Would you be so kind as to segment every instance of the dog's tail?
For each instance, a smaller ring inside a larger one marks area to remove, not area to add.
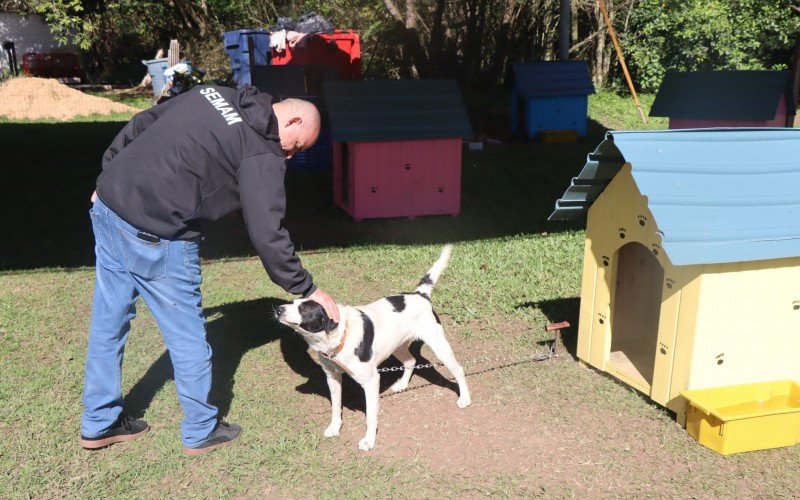
[[[452,245],[446,245],[443,248],[438,259],[428,271],[424,277],[420,281],[415,291],[416,292],[430,300],[431,293],[434,286],[438,280],[441,274],[447,266],[449,261],[452,249]]]

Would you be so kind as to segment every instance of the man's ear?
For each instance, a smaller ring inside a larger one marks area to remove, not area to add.
[[[288,121],[285,126],[287,127],[291,125],[296,123],[298,124],[302,124],[302,118],[298,116],[295,116]]]

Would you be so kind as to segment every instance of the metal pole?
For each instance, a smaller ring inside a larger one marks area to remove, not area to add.
[[[561,0],[560,9],[559,41],[559,59],[563,61],[569,60],[569,52],[571,28],[571,15],[570,0]]]
[[[619,44],[605,4],[604,0],[598,0],[598,3],[601,10],[610,35],[625,77],[637,108],[644,124],[647,124],[647,120],[639,101],[630,76]]]
[[[9,68],[13,76],[18,76],[18,71],[17,60],[16,56],[15,45],[13,41],[8,40],[3,43],[3,49],[6,50],[9,61]]]

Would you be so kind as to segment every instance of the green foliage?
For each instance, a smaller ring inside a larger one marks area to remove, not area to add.
[[[20,3],[19,10],[23,13],[33,13],[41,15],[50,28],[55,40],[62,44],[72,42],[84,49],[88,49],[91,43],[90,34],[92,30],[91,20],[85,16],[85,8],[81,0],[29,0]]]
[[[111,2],[96,0],[0,0],[0,9],[11,7],[12,11],[41,14],[59,41],[76,43],[88,52],[95,66],[88,71],[106,81],[137,83],[145,72],[140,60],[151,58],[173,38],[180,40],[182,56],[208,71],[209,78],[224,78],[230,69],[221,41],[222,32],[236,29],[269,27],[280,17],[295,17],[313,11],[331,20],[336,27],[356,29],[362,37],[362,69],[367,78],[438,77],[457,78],[467,87],[492,87],[507,80],[509,62],[556,59],[559,19],[558,0],[487,0],[460,2],[437,0],[235,0],[118,0]],[[656,90],[667,70],[756,69],[784,69],[790,64],[793,44],[800,32],[799,0],[619,0],[608,4],[636,83],[644,90]],[[608,82],[611,89],[624,87],[604,26],[594,1],[573,0],[578,10],[575,21],[578,35],[572,57],[588,60],[596,82]],[[405,30],[410,5],[417,28]],[[388,4],[396,6],[396,18],[390,13]]]
[[[644,89],[656,91],[667,70],[689,71],[729,69],[785,69],[790,59],[790,52],[793,41],[800,33],[800,16],[784,5],[756,0],[643,0],[631,14],[631,28],[623,37],[623,43],[629,51],[636,82]]]

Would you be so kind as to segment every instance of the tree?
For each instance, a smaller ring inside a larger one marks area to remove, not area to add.
[[[0,0],[0,6],[9,11],[41,14],[60,41],[71,41],[88,50],[99,72],[116,79],[139,80],[143,71],[140,60],[150,58],[172,38],[181,40],[182,54],[217,77],[230,70],[221,40],[223,31],[270,26],[281,16],[295,17],[313,10],[331,20],[337,27],[357,29],[362,38],[362,66],[367,77],[455,77],[467,88],[491,88],[506,81],[510,65],[517,61],[555,60],[561,0],[209,0]],[[635,80],[645,90],[656,90],[667,69],[783,69],[789,66],[800,30],[800,0],[605,0]],[[573,8],[571,58],[587,60],[596,86],[605,86],[621,79],[618,65],[596,0],[571,0]]]
[[[49,27],[56,41],[62,43],[72,42],[84,49],[88,49],[91,43],[90,33],[92,28],[91,23],[85,16],[84,2],[77,0],[29,0],[25,1],[11,1],[3,2],[5,11],[17,12],[23,14],[40,14]]]
[[[800,16],[793,15],[790,9],[776,2],[766,2],[759,0],[642,0],[633,13],[631,22],[632,26],[623,38],[631,52],[631,64],[638,83],[643,89],[656,90],[667,70],[690,71],[724,69],[787,69],[791,56],[792,43],[800,32]]]

